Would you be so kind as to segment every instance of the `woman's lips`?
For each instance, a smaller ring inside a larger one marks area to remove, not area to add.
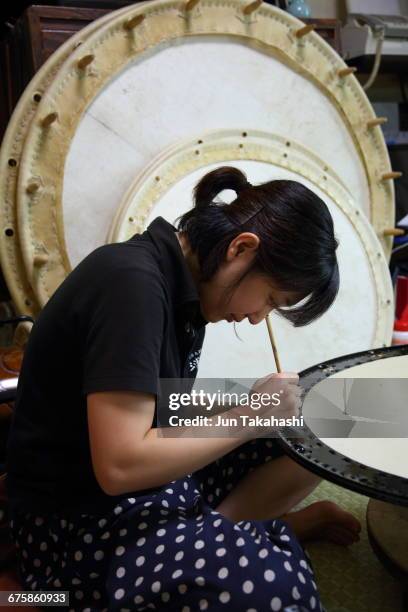
[[[230,314],[226,317],[227,322],[238,322],[238,323],[242,321],[242,320],[246,318],[246,316],[244,316],[241,318],[238,317],[232,313],[228,313]]]
[[[237,315],[230,315],[232,316],[232,320],[239,323],[246,319],[252,324],[252,322],[249,316],[245,314],[244,315],[240,315],[236,316]]]

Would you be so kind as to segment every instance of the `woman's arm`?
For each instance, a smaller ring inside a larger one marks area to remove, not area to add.
[[[119,495],[129,492],[160,486],[201,468],[246,442],[245,437],[162,437],[157,429],[152,429],[156,396],[147,393],[128,391],[90,393],[87,397],[87,410],[91,453],[94,472],[100,486],[109,495]]]

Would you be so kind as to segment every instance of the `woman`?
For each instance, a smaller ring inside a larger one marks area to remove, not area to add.
[[[85,258],[54,293],[33,327],[24,357],[7,454],[7,487],[11,506],[12,530],[19,556],[21,578],[27,590],[69,590],[71,610],[246,610],[281,610],[296,603],[305,610],[321,609],[312,570],[301,543],[320,536],[345,545],[358,540],[359,522],[331,502],[319,502],[301,511],[288,512],[318,484],[318,479],[284,456],[272,439],[240,437],[161,437],[156,427],[160,378],[194,379],[207,322],[248,320],[257,325],[274,308],[296,325],[304,325],[322,315],[335,300],[339,280],[332,220],[326,205],[306,187],[291,181],[274,181],[251,187],[242,171],[225,166],[205,175],[195,188],[195,207],[179,219],[178,230],[159,216],[144,233],[122,243],[102,246]],[[214,203],[214,198],[224,189],[234,189],[238,197],[230,204]],[[258,381],[258,388],[272,388],[275,376]],[[287,386],[289,400],[296,402],[294,384]]]

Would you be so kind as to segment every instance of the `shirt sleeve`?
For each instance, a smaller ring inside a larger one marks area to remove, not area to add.
[[[158,274],[152,274],[146,271],[120,270],[114,274],[114,279],[107,278],[93,305],[85,338],[83,365],[83,393],[87,394],[95,391],[128,390],[147,392],[157,395],[159,387],[160,361],[166,313],[165,293]]]

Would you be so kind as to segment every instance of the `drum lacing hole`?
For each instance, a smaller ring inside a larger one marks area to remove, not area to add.
[[[343,457],[343,461],[347,462],[348,463],[352,462],[350,461],[352,460],[346,457]]]
[[[133,217],[129,217],[128,221],[131,223],[134,223],[134,218]]]
[[[323,180],[327,180],[327,176],[323,175]]]
[[[155,179],[157,182],[160,181],[160,177],[158,176],[156,176]]]
[[[198,140],[197,144],[202,144],[203,142],[203,140]]]
[[[286,154],[285,152],[283,155],[284,158],[287,158],[288,156],[287,152]]]
[[[327,172],[328,171],[328,167],[326,165],[323,170],[325,171],[323,172]]]
[[[316,444],[317,446],[322,447],[323,445],[321,442],[317,441]]]
[[[26,299],[25,301],[25,305],[27,306],[31,306],[31,304],[30,300]]]
[[[33,96],[33,101],[37,103],[39,103],[41,101],[42,97],[40,93],[35,93]]]
[[[387,299],[386,302],[387,305],[391,304],[391,300],[389,299]]]
[[[329,448],[329,453],[333,455],[335,455],[336,454],[334,450],[330,449]]]
[[[361,211],[356,210],[355,212],[356,216],[359,216],[360,212]]]
[[[243,148],[244,146],[241,142],[239,145],[239,148]]]
[[[287,148],[288,146],[289,148],[291,144],[288,140],[286,143]]]
[[[13,236],[14,234],[14,233],[13,229],[9,228],[8,227],[5,231],[5,235],[9,237]]]
[[[242,136],[245,137],[247,137],[247,132],[242,132]]]
[[[381,253],[378,252],[377,255],[378,258],[381,258]]]
[[[8,161],[8,165],[11,167],[15,167],[17,166],[17,162],[14,158],[10,158]]]
[[[198,151],[197,149],[195,152],[196,155],[199,155],[200,153],[199,149]]]

